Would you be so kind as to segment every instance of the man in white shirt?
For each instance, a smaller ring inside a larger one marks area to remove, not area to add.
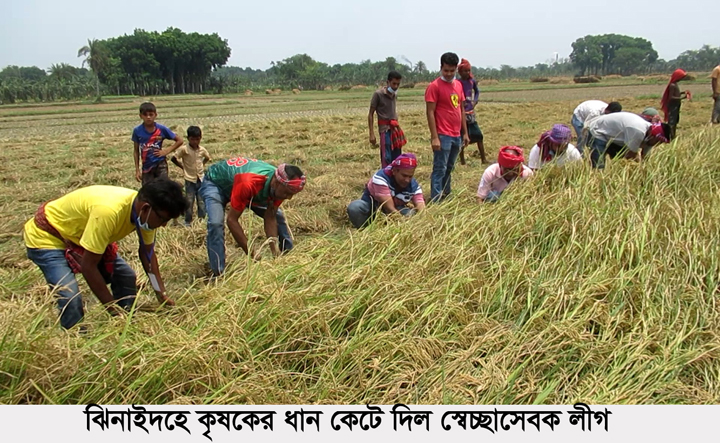
[[[582,155],[584,144],[582,138],[584,124],[600,115],[613,113],[622,111],[622,105],[618,102],[606,103],[600,100],[588,100],[578,105],[573,112],[573,114],[571,122],[576,132],[578,140],[578,149]]]
[[[567,162],[582,160],[582,156],[575,146],[569,143],[572,137],[571,129],[565,125],[559,124],[555,124],[552,129],[543,133],[538,142],[530,151],[528,165],[530,169],[535,170],[539,169],[544,165],[552,161],[559,166],[563,165]]]
[[[603,169],[606,155],[614,158],[619,154],[624,153],[624,158],[631,159],[637,159],[641,153],[643,158],[649,155],[651,148],[660,143],[666,143],[670,141],[670,127],[665,123],[650,123],[640,116],[629,112],[619,112],[598,117],[587,123],[586,127],[587,133],[587,144],[591,152],[591,159],[593,167]]]

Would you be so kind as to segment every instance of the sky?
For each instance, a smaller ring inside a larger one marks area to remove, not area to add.
[[[137,28],[160,32],[171,26],[187,32],[216,33],[228,41],[232,54],[227,65],[267,69],[272,61],[278,61],[299,53],[306,53],[315,59],[329,64],[358,62],[368,59],[376,61],[392,56],[401,61],[405,58],[415,63],[421,59],[431,69],[438,68],[441,53],[452,51],[479,67],[524,66],[551,61],[557,52],[560,58],[570,56],[572,41],[589,34],[617,33],[646,38],[652,42],[660,57],[669,60],[688,49],[698,49],[704,44],[720,46],[720,22],[717,18],[720,7],[716,1],[702,0],[671,1],[605,0],[593,2],[585,0],[512,0],[488,1],[396,0],[392,1],[308,0],[239,1],[235,0],[124,0],[91,2],[76,0],[0,0],[0,68],[8,65],[35,66],[46,69],[52,64],[62,62],[80,66],[77,50],[91,39],[103,39],[131,33]]]

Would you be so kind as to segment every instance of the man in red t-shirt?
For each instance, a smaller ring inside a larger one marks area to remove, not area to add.
[[[446,198],[451,192],[451,173],[461,148],[468,146],[469,140],[463,104],[465,100],[462,84],[454,79],[459,59],[455,53],[448,52],[441,56],[441,76],[428,86],[425,93],[427,119],[431,135],[431,145],[433,152],[433,170],[431,176],[431,201],[438,202]]]

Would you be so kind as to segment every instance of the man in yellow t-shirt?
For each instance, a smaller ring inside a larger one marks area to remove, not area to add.
[[[713,69],[711,76],[712,91],[712,95],[714,102],[713,110],[712,115],[712,123],[716,124],[720,122],[720,64]]]
[[[68,330],[82,319],[84,314],[82,300],[74,273],[81,273],[92,291],[111,314],[117,313],[115,302],[128,311],[132,307],[137,291],[135,273],[117,253],[116,242],[136,231],[140,242],[139,255],[143,267],[160,302],[170,305],[175,303],[167,297],[154,252],[155,230],[184,213],[186,206],[181,185],[166,178],[159,178],[143,186],[139,191],[111,186],[90,186],[76,190],[41,206],[36,215],[24,225],[24,238],[28,257],[39,267],[51,289],[57,289],[61,325]]]

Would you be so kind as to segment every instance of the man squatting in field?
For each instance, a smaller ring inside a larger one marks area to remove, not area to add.
[[[374,115],[377,111],[378,121],[378,126],[381,167],[385,168],[396,158],[402,153],[401,149],[406,143],[405,135],[399,126],[396,108],[397,94],[402,76],[397,71],[389,71],[387,79],[387,85],[379,89],[374,92],[371,100],[368,117],[369,133],[369,141],[374,146],[378,145],[374,130]]]
[[[441,56],[441,76],[428,86],[425,93],[426,111],[427,119],[431,137],[431,147],[433,151],[433,170],[431,176],[431,202],[439,202],[445,199],[451,192],[451,174],[461,148],[467,146],[469,140],[463,103],[465,98],[461,83],[454,80],[459,60],[455,53],[448,52]]]
[[[583,154],[583,149],[585,144],[583,140],[583,129],[585,124],[591,120],[601,115],[613,113],[622,111],[622,107],[620,103],[616,102],[606,103],[600,100],[587,100],[578,105],[573,112],[571,123],[576,132],[578,140],[577,147],[580,153]]]
[[[168,166],[166,156],[183,144],[183,138],[173,132],[165,126],[155,122],[157,115],[156,107],[153,103],[147,102],[140,105],[139,113],[143,123],[134,128],[131,139],[134,143],[134,149],[133,154],[136,172],[136,179],[144,185],[157,177],[168,177]],[[162,149],[162,144],[165,139],[175,140],[174,144],[166,149]],[[141,165],[142,158],[142,171]]]
[[[354,227],[359,229],[374,218],[379,208],[387,215],[399,214],[409,216],[425,208],[425,204],[422,189],[414,177],[417,164],[416,156],[411,153],[404,153],[398,157],[388,166],[376,172],[367,183],[361,198],[350,203],[347,209],[348,216]],[[412,203],[414,208],[407,207],[408,203]]]
[[[509,185],[519,178],[524,179],[533,175],[533,171],[523,164],[524,160],[523,152],[522,148],[515,146],[505,146],[500,148],[498,155],[498,162],[491,165],[484,172],[479,183],[476,197],[478,203],[489,202],[496,202]]]
[[[81,273],[92,291],[112,315],[117,313],[115,302],[127,311],[132,307],[137,291],[135,273],[118,253],[117,241],[137,230],[139,241],[139,258],[159,301],[169,305],[175,305],[167,296],[154,251],[155,229],[178,217],[185,211],[186,203],[183,197],[181,185],[166,178],[159,178],[145,185],[138,191],[112,186],[90,186],[73,191],[64,196],[41,205],[34,217],[24,225],[24,237],[28,258],[38,265],[51,289],[57,289],[61,325],[65,328],[71,328],[83,318],[83,304],[75,274]]]
[[[671,139],[671,130],[669,125],[665,123],[650,123],[640,116],[629,112],[619,112],[600,116],[588,122],[585,126],[586,136],[586,146],[590,148],[591,163],[594,168],[604,168],[606,155],[614,158],[623,152],[625,158],[638,160],[649,155],[652,147],[660,143],[668,143]]]
[[[223,219],[225,215],[225,206],[230,203],[226,223],[233,237],[246,254],[250,255],[247,239],[239,219],[245,209],[249,207],[255,214],[264,219],[264,230],[270,242],[270,249],[276,257],[282,252],[289,251],[293,246],[290,232],[283,214],[279,207],[284,200],[290,199],[304,188],[307,178],[297,166],[282,164],[277,168],[263,161],[239,157],[217,162],[209,167],[201,185],[199,192],[205,203],[207,214],[207,245],[210,267],[215,276],[221,275],[225,268],[225,251]],[[275,242],[278,238],[280,244],[278,248]],[[258,258],[258,254],[252,254],[254,259]]]
[[[469,143],[477,143],[478,153],[483,164],[487,162],[484,147],[484,136],[478,124],[475,109],[478,103],[480,92],[477,82],[474,78],[471,70],[472,68],[470,62],[463,58],[458,66],[458,71],[465,96],[464,107],[467,129],[469,133]],[[460,163],[465,166],[464,146],[460,152]]]

